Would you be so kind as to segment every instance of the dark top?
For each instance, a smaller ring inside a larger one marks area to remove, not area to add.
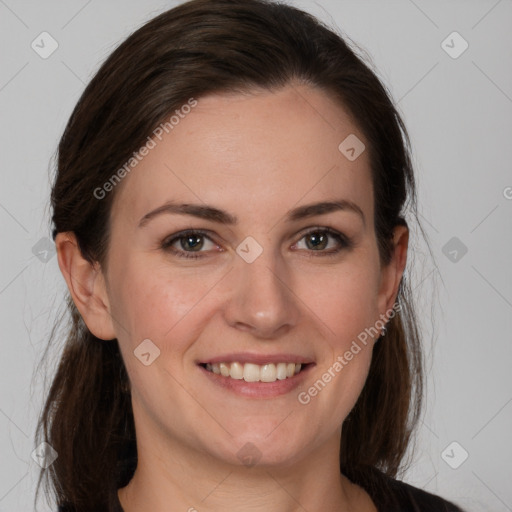
[[[379,512],[465,512],[454,504],[428,492],[398,480],[389,477],[375,469],[371,469],[372,478],[363,482],[355,481],[358,479],[352,479],[368,493],[377,508]],[[114,507],[110,509],[101,512],[124,512],[117,498],[116,494]],[[58,512],[73,512],[75,508],[60,506]]]

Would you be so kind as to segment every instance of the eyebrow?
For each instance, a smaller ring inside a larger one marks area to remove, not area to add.
[[[182,204],[177,204],[171,201],[169,201],[144,215],[139,222],[139,227],[145,226],[149,221],[158,216],[164,214],[188,215],[215,222],[227,225],[236,225],[238,222],[238,218],[232,214],[209,205],[191,204],[186,203]],[[337,211],[346,211],[356,213],[362,218],[363,224],[366,224],[365,216],[361,208],[355,203],[351,201],[343,199],[320,202],[302,206],[295,208],[287,213],[286,218],[287,222],[291,222],[319,215],[323,215]]]

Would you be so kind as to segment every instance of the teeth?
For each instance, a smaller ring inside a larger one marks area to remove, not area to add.
[[[260,368],[257,364],[246,363],[243,367],[243,379],[247,382],[256,382],[260,380]]]
[[[206,363],[207,370],[224,377],[229,377],[238,380],[244,380],[247,382],[274,382],[277,380],[283,380],[291,377],[300,372],[302,365],[293,363],[284,363],[259,365],[251,363],[242,364],[237,361],[232,363]]]
[[[231,378],[235,379],[240,380],[243,378],[244,370],[244,366],[237,362],[235,362],[231,364],[229,374]]]
[[[285,363],[278,363],[276,367],[276,376],[278,380],[283,380],[287,378],[287,364]]]
[[[259,372],[260,374],[260,380],[263,382],[275,382],[277,379],[277,370],[275,365],[273,364],[268,364],[263,366],[262,366]]]

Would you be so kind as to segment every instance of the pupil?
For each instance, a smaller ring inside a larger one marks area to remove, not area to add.
[[[201,237],[198,235],[193,235],[186,237],[186,243],[188,244],[194,249],[201,246]]]
[[[314,242],[313,245],[314,248],[318,248],[321,243],[322,245],[324,241],[325,243],[325,236],[321,234],[320,235],[317,233],[312,233],[314,234],[310,234],[310,239],[320,243],[318,244]]]

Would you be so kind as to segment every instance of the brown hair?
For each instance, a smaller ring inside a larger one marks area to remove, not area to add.
[[[410,142],[402,120],[380,80],[340,35],[308,14],[291,6],[267,0],[192,0],[161,14],[133,33],[109,56],[84,91],[69,120],[59,144],[56,175],[51,195],[53,238],[60,232],[74,232],[84,258],[103,265],[108,248],[110,211],[115,189],[99,201],[94,194],[132,155],[160,123],[189,99],[216,92],[244,92],[259,88],[273,90],[298,82],[322,89],[350,113],[368,142],[375,202],[375,231],[383,264],[389,261],[393,228],[404,222],[407,207],[417,222],[414,177],[410,154]],[[116,490],[130,481],[136,462],[136,444],[128,378],[116,340],[102,341],[92,335],[68,296],[71,327],[36,432],[58,452],[58,458],[40,477],[38,490],[44,473],[59,504],[72,503],[79,512],[108,508],[116,499]],[[357,482],[369,481],[372,467],[396,477],[420,411],[423,387],[422,356],[416,318],[408,283],[403,278],[398,292],[399,312],[389,321],[386,339],[375,345],[370,371],[362,393],[343,426],[339,469]]]

